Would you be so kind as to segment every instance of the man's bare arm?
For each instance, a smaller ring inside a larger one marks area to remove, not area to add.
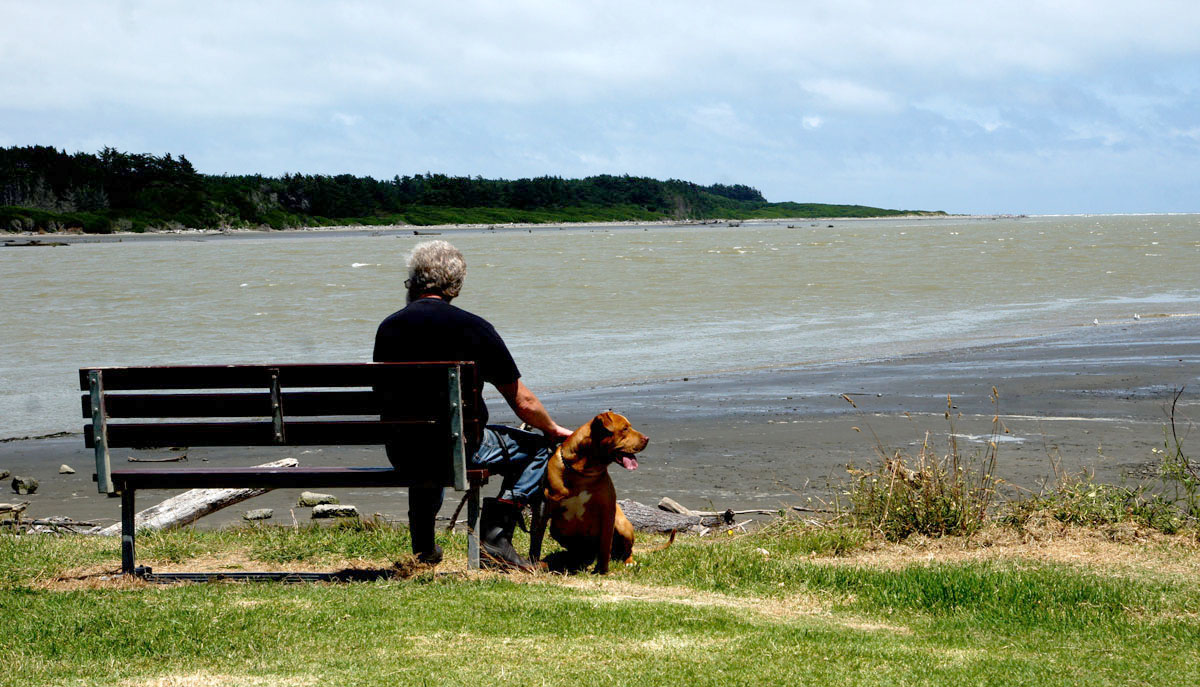
[[[572,431],[561,426],[553,421],[537,397],[525,384],[520,378],[515,383],[496,386],[518,418],[529,425],[542,431],[549,437],[561,440],[571,435]]]

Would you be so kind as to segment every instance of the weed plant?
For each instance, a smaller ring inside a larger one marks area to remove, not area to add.
[[[1001,509],[999,522],[1021,529],[1047,519],[1070,525],[1093,527],[1104,527],[1129,523],[1170,534],[1196,529],[1200,512],[1200,475],[1195,464],[1184,451],[1180,425],[1184,424],[1177,407],[1184,389],[1178,389],[1172,398],[1163,449],[1151,449],[1159,458],[1159,484],[1114,485],[1096,482],[1092,474],[1074,474],[1063,470],[1058,460],[1054,462],[1055,486],[1049,491],[1012,500]]]
[[[965,457],[959,447],[951,414],[954,407],[951,398],[947,396],[946,418],[951,425],[945,453],[936,451],[927,432],[917,455],[909,457],[899,450],[889,451],[875,436],[875,450],[881,465],[875,469],[861,470],[851,467],[852,482],[843,495],[848,501],[844,513],[853,525],[873,531],[889,541],[900,541],[914,534],[929,536],[972,535],[987,523],[1000,481],[995,477],[999,433],[1006,430],[997,413],[993,420],[991,439],[981,453]],[[993,387],[992,404],[996,403],[999,395]]]
[[[1022,530],[1039,521],[1049,519],[1068,525],[1092,527],[1100,527],[1130,523],[1158,530],[1168,534],[1177,533],[1188,526],[1189,519],[1176,502],[1152,492],[1143,484],[1131,486],[1097,483],[1091,475],[1075,475],[1059,472],[1056,487],[1047,492],[1011,500],[1000,511],[999,522]]]
[[[1183,449],[1184,439],[1192,426],[1192,422],[1187,421],[1183,437],[1179,426],[1184,423],[1178,410],[1178,403],[1184,392],[1184,388],[1180,388],[1173,396],[1169,414],[1169,423],[1164,441],[1164,448],[1161,453],[1162,460],[1160,471],[1165,487],[1171,491],[1174,502],[1178,503],[1188,518],[1194,522],[1200,517],[1200,468],[1185,453]]]
[[[1037,522],[1052,521],[1074,526],[1101,527],[1130,523],[1171,534],[1200,527],[1200,470],[1182,448],[1190,425],[1177,410],[1182,390],[1177,391],[1171,403],[1163,450],[1152,449],[1160,458],[1160,484],[1117,485],[1098,483],[1090,473],[1075,474],[1062,470],[1060,462],[1051,456],[1056,478],[1052,489],[1003,500],[999,490],[1005,483],[995,475],[999,437],[1009,431],[998,414],[993,415],[991,436],[982,451],[967,456],[960,450],[954,430],[953,401],[948,395],[945,416],[951,427],[944,453],[933,449],[928,431],[916,456],[888,450],[875,436],[878,467],[863,470],[850,466],[851,482],[835,502],[838,519],[894,542],[916,534],[932,537],[956,535],[969,537],[993,521],[1022,530]],[[998,392],[993,386],[991,403],[998,406]]]

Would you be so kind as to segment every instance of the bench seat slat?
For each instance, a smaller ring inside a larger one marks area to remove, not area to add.
[[[400,487],[411,486],[414,482],[413,471],[404,471],[389,467],[302,467],[284,468],[234,467],[230,468],[189,468],[112,470],[112,479],[119,490],[128,489],[259,488],[293,488]],[[483,481],[488,475],[486,470],[467,471],[469,478]]]
[[[422,420],[302,421],[289,421],[285,423],[285,439],[281,442],[275,442],[274,428],[271,422],[217,422],[108,424],[108,447],[147,448],[177,446],[267,446],[278,445],[299,446],[322,445],[374,445],[387,443],[399,429],[407,442],[435,441],[445,434],[444,424],[434,420]],[[86,425],[84,429],[86,447],[94,447],[94,434],[92,426]]]

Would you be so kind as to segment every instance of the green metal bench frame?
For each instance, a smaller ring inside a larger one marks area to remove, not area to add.
[[[86,368],[79,370],[83,416],[92,420],[85,428],[85,444],[95,452],[98,492],[121,498],[122,572],[147,577],[152,571],[135,565],[135,494],[138,489],[368,487],[444,486],[467,492],[468,567],[479,568],[480,487],[487,481],[487,470],[466,470],[468,436],[480,436],[482,415],[476,403],[479,382],[474,363],[454,361],[422,363],[359,363],[337,364],[159,366]],[[393,441],[416,447],[413,467],[263,467],[111,469],[110,449],[119,447],[382,445]],[[178,573],[157,578],[328,579],[330,575],[282,573]]]

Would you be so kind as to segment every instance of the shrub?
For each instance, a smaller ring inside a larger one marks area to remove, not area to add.
[[[1184,515],[1176,504],[1160,495],[1150,493],[1145,485],[1128,486],[1097,483],[1089,476],[1060,474],[1057,486],[1049,492],[1011,501],[1001,515],[1001,522],[1019,528],[1024,528],[1042,516],[1065,524],[1096,527],[1132,523],[1159,530],[1169,534],[1179,531],[1186,523]]]
[[[865,471],[849,468],[854,479],[845,494],[849,501],[847,514],[853,524],[869,528],[890,541],[900,541],[915,533],[930,536],[961,535],[970,536],[985,524],[1000,483],[994,474],[998,449],[996,439],[1003,427],[997,415],[993,421],[993,434],[985,449],[978,455],[966,458],[961,454],[951,421],[946,453],[940,455],[932,448],[928,431],[917,457],[908,457],[898,450],[890,454],[877,442],[876,449],[882,463],[879,467]],[[950,419],[951,400],[948,395],[946,418]],[[996,402],[997,395],[994,388],[992,402]]]

